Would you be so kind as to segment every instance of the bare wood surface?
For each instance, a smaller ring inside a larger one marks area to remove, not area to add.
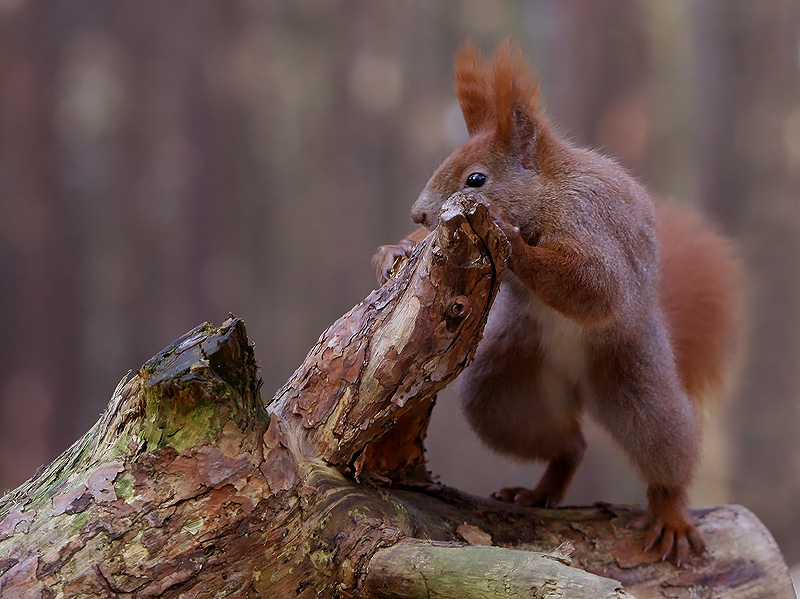
[[[626,591],[637,597],[793,597],[786,567],[768,532],[745,509],[727,505],[693,512],[712,550],[680,570],[641,554],[641,533],[625,527],[638,509],[612,506],[550,510],[524,509],[466,495],[430,482],[425,473],[422,441],[435,394],[461,371],[475,350],[509,252],[505,241],[482,205],[461,196],[450,204],[437,230],[422,243],[393,282],[377,290],[325,332],[304,363],[265,408],[260,397],[256,361],[241,320],[231,318],[220,326],[202,325],[172,344],[117,389],[104,416],[81,440],[31,480],[0,499],[0,597],[364,597],[381,595],[381,576],[407,574],[411,586],[417,561],[406,552],[434,548],[430,564],[449,562],[448,577],[462,586],[441,588],[439,596],[467,597],[485,587],[483,576],[475,576],[471,555],[510,585],[524,585],[534,597],[561,596],[580,581],[593,580],[609,593]],[[531,550],[549,554],[566,541],[575,548],[569,556],[557,556],[558,575],[541,574],[541,556],[521,556]],[[405,586],[410,597],[421,587]],[[496,545],[490,552],[474,546]]]
[[[618,582],[569,567],[567,554],[543,553],[477,545],[463,545],[414,540],[399,543],[391,547],[378,550],[371,560],[369,571],[365,579],[365,589],[373,595],[387,599],[413,599],[427,597],[458,597],[464,599],[486,599],[530,596],[533,588],[542,597],[568,597],[576,599],[623,599],[634,597],[624,590]]]

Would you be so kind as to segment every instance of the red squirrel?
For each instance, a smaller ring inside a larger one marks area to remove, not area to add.
[[[468,421],[483,441],[499,452],[549,463],[535,488],[503,488],[494,498],[531,506],[552,506],[561,502],[586,449],[579,419],[587,411],[622,447],[647,481],[648,510],[634,525],[646,529],[645,549],[681,565],[692,552],[705,552],[705,541],[689,518],[687,492],[700,452],[702,406],[722,388],[737,326],[738,267],[730,244],[687,208],[655,203],[646,189],[613,160],[593,150],[578,148],[552,129],[537,101],[538,83],[522,59],[521,52],[507,41],[487,60],[468,43],[459,51],[455,66],[456,91],[470,138],[439,166],[411,209],[412,220],[423,226],[397,245],[381,247],[374,259],[380,279],[388,277],[395,259],[405,254],[435,226],[443,202],[454,192],[475,192],[487,205],[512,247],[510,258],[474,360],[459,378],[461,399]]]

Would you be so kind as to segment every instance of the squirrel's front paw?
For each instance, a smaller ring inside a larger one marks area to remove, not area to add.
[[[511,245],[513,257],[515,250],[519,252],[520,247],[527,244],[523,238],[519,227],[515,226],[508,222],[504,211],[496,205],[487,203],[490,215],[496,224],[503,232]]]
[[[396,245],[384,245],[379,247],[372,260],[376,270],[376,278],[381,285],[394,275],[400,262],[409,258],[415,246],[413,242],[405,239]]]

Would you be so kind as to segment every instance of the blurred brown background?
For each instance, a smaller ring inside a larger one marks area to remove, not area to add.
[[[675,0],[391,2],[298,1],[142,2],[0,0],[0,488],[14,487],[67,447],[96,421],[119,379],[197,323],[222,321],[230,311],[243,318],[256,345],[267,396],[287,379],[321,331],[375,287],[370,257],[378,244],[393,242],[412,229],[407,210],[434,168],[465,136],[452,89],[451,57],[466,37],[488,51],[508,34],[517,40],[541,75],[549,115],[573,139],[611,153],[657,192],[700,205],[740,246],[749,277],[748,350],[730,400],[709,426],[706,461],[694,490],[695,503],[740,502],[754,510],[776,535],[790,563],[800,562],[800,85],[800,4],[795,0]],[[452,392],[442,394],[428,437],[431,466],[445,482],[483,494],[505,484],[532,484],[537,469],[499,459],[478,446],[462,420]],[[622,456],[601,433],[593,432],[590,453],[568,498],[569,502],[643,501],[643,487]]]

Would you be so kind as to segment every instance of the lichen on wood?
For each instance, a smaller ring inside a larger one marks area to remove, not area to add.
[[[487,546],[412,540],[397,543],[391,547],[379,550],[371,560],[369,571],[365,578],[365,588],[374,595],[388,599],[415,599],[423,597],[449,597],[465,599],[487,599],[513,597],[568,597],[572,599],[632,599],[619,582],[569,567],[567,558],[551,554]]]
[[[255,361],[241,320],[230,319],[219,328],[204,324],[177,340],[117,388],[107,410],[92,430],[37,476],[0,499],[0,596],[21,596],[59,589],[66,597],[113,593],[133,593],[139,596],[159,596],[170,581],[177,583],[203,564],[188,557],[199,551],[210,557],[216,550],[212,546],[196,542],[208,519],[254,510],[253,493],[267,487],[259,470],[263,454],[261,440],[269,419],[259,397]],[[170,565],[166,558],[185,558]]]

